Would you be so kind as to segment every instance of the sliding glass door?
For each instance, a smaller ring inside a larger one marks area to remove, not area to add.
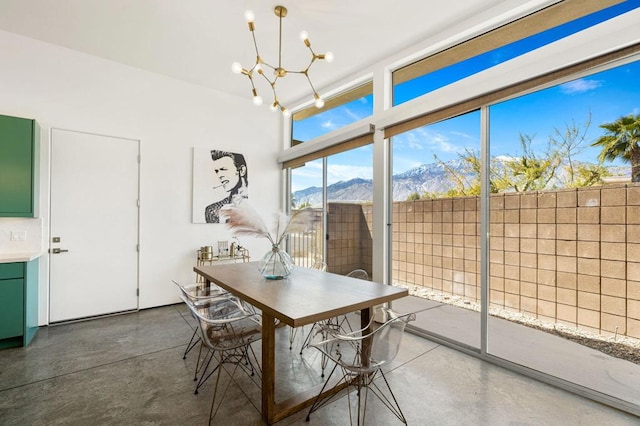
[[[490,107],[490,179],[492,191],[490,198],[490,319],[488,331],[488,353],[534,370],[569,381],[635,405],[640,405],[640,266],[640,197],[640,176],[633,178],[633,170],[640,170],[640,103],[640,62],[633,62],[501,102]]]
[[[392,173],[391,181],[392,215],[391,256],[391,284],[408,288],[411,295],[423,298],[420,326],[425,333],[537,373],[542,377],[554,377],[634,406],[640,405],[640,236],[640,85],[640,61],[627,61],[621,65],[517,97],[394,136],[391,140]],[[481,224],[487,224],[486,250],[482,250]],[[486,335],[482,333],[482,305],[487,307]],[[486,263],[486,277],[482,279],[481,268]],[[485,284],[487,300],[481,300]],[[488,131],[480,132],[483,121]],[[481,174],[486,163],[487,176]],[[480,189],[486,179],[485,193]]]
[[[429,307],[421,315],[428,333],[465,345],[478,351],[480,346],[480,232],[479,197],[480,191],[480,111],[476,111],[415,129],[392,138],[392,176],[391,181],[392,221],[391,279],[393,285],[407,287],[411,294],[425,299],[422,307]]]

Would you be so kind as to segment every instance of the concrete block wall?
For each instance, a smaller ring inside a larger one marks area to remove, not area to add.
[[[479,200],[475,197],[461,197],[444,199],[397,202],[393,204],[392,253],[392,273],[393,281],[419,285],[447,294],[461,296],[470,301],[479,301],[480,293],[480,278]]]
[[[345,203],[329,202],[327,209],[327,225],[328,229],[327,252],[327,267],[328,271],[340,274],[346,274],[356,269],[365,269],[371,276],[372,270],[372,206],[352,203]]]
[[[581,328],[597,333],[626,335],[640,339],[640,184],[625,184],[539,192],[495,194],[490,197],[490,250],[489,257],[490,303],[492,307],[514,310],[544,320]],[[475,302],[480,301],[480,274],[479,201],[476,196],[459,198],[397,202],[393,205],[392,273],[394,282],[413,284]]]

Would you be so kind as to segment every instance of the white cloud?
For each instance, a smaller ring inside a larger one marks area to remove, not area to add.
[[[329,119],[325,121],[321,124],[322,129],[323,128],[328,129],[334,130],[333,129],[337,128],[337,127],[333,121]]]
[[[603,82],[599,80],[578,79],[561,85],[560,88],[563,93],[568,95],[583,93],[589,91],[594,90],[601,86]]]
[[[351,109],[351,108],[346,107],[344,108],[343,108],[342,112],[351,118],[354,122],[364,118],[364,114],[356,112]]]
[[[321,181],[322,175],[322,161],[313,161],[311,162],[307,162],[304,167],[301,167],[292,169],[292,175],[294,179],[299,178],[305,178],[320,179]]]
[[[457,136],[461,138],[473,141],[479,146],[479,144],[478,137],[470,135],[470,134],[463,132],[456,131],[452,131],[451,133],[453,136]]]
[[[423,150],[428,149],[438,152],[444,152],[448,153],[460,151],[462,148],[451,143],[448,137],[444,134],[428,130],[424,128],[419,128],[408,133],[408,143],[410,148]]]

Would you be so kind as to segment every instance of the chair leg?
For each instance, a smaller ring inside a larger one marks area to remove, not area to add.
[[[299,355],[300,354],[301,356],[303,352],[303,350],[307,348],[311,342],[311,340],[313,337],[313,333],[314,331],[317,327],[317,323],[313,323],[309,332],[306,336],[302,344]]]
[[[291,351],[293,343],[293,342],[297,333],[297,329],[292,327],[290,327],[289,332],[289,341],[290,345],[289,348]]]
[[[345,321],[349,329],[349,332],[352,332],[353,330],[350,324],[346,315],[341,318],[330,319],[323,322],[324,325],[335,329],[336,330],[340,331],[344,330],[346,332],[344,328]],[[309,346],[313,337],[313,333],[319,324],[320,323],[314,323],[311,328],[304,341],[301,347],[300,354]],[[335,319],[335,323],[333,322]]]
[[[200,340],[200,339],[197,335],[197,329],[195,329],[187,346],[183,355],[183,359],[186,359],[187,354],[193,349]]]
[[[334,366],[331,371],[328,377],[320,391],[316,397],[311,407],[310,408],[305,420],[310,422],[310,415],[315,411],[326,404],[330,400],[337,394],[334,394],[326,399],[321,399],[321,396],[328,384],[333,374],[338,366],[338,364],[334,364]],[[345,378],[343,374],[343,381]]]
[[[241,349],[240,352],[234,351],[230,354],[225,355],[219,353],[218,367],[217,365],[218,372],[215,383],[210,412],[209,424],[211,425],[213,420],[222,404],[232,382],[234,382],[234,377],[238,367],[243,367],[243,360],[249,361],[250,368],[253,376],[254,368],[249,356],[249,351],[251,352],[256,362],[258,361],[253,350],[250,347]],[[229,376],[229,380],[222,391],[222,393],[218,398],[218,389],[220,378],[222,374],[223,369]],[[233,368],[230,374],[224,367],[224,364],[233,364]],[[217,407],[216,404],[216,399],[218,399]],[[261,372],[259,368],[256,369]]]
[[[393,392],[382,370],[378,370],[370,375],[361,375],[359,379],[362,384],[359,388],[359,392],[365,387],[365,395],[364,410],[362,414],[362,420],[364,424],[367,407],[367,402],[369,395],[369,391],[393,413],[402,423],[407,424],[407,421]],[[377,384],[375,379],[379,372],[386,388],[386,392],[391,396],[389,398]],[[360,417],[358,417],[358,422],[360,422]]]
[[[347,316],[348,315],[344,315],[340,321],[338,326],[340,330],[344,330],[346,333],[347,331],[344,327],[345,322],[348,328],[348,332],[350,333],[354,331]]]
[[[193,394],[198,394],[198,390],[211,375],[215,373],[216,370],[221,367],[221,363],[219,362],[208,375],[207,373],[208,369],[211,362],[214,357],[214,353],[212,350],[207,360],[205,365],[204,360],[203,361],[204,368],[199,379]]]
[[[201,362],[202,356],[203,345],[201,344],[199,348],[198,355],[198,359],[197,357],[194,373],[194,377],[193,381],[197,381],[198,379],[197,375],[201,367],[200,360]]]
[[[373,374],[373,376],[369,378],[370,381],[367,387],[371,390],[374,395],[392,412],[403,424],[407,424],[406,419],[392,390],[382,370],[377,370],[380,374],[388,392],[391,398],[387,397],[374,381],[375,376],[377,372]]]
[[[237,369],[239,365],[239,361],[234,363],[234,367],[231,374],[227,372],[229,375],[229,380],[226,385],[219,399],[217,406],[214,411],[216,399],[218,392],[218,387],[220,378],[223,370],[222,363],[224,362],[221,355],[219,363],[219,367],[213,394],[209,420],[209,425],[211,425],[213,419],[217,413],[228,390],[231,383],[233,382],[233,378]]]

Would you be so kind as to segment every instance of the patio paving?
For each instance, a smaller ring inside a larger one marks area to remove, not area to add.
[[[495,356],[534,370],[542,372],[599,392],[604,395],[618,399],[625,406],[640,406],[640,365],[610,356],[594,349],[578,344],[558,336],[497,317],[489,317],[488,332],[488,352]],[[479,350],[480,346],[480,314],[477,312],[413,296],[409,296],[394,302],[393,309],[402,312],[420,312],[415,322],[411,324],[413,328],[423,329],[439,337]],[[640,415],[638,409],[630,408],[636,415]]]

